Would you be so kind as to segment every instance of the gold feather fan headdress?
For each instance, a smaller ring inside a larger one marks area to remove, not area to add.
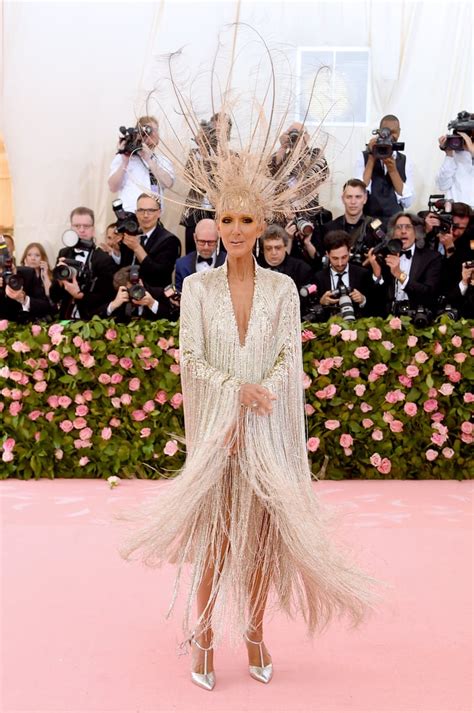
[[[210,73],[199,75],[185,88],[178,76],[183,58],[182,50],[167,57],[169,83],[182,121],[198,148],[186,151],[185,143],[154,92],[148,97],[157,103],[169,129],[163,133],[173,138],[161,139],[160,148],[173,163],[177,174],[192,189],[186,201],[167,191],[167,201],[198,209],[210,204],[218,216],[225,210],[247,211],[267,221],[289,212],[300,213],[316,201],[320,186],[329,174],[322,150],[310,148],[303,130],[280,166],[272,169],[272,159],[295,101],[292,85],[292,73],[285,53],[270,49],[259,33],[248,25],[237,23],[231,26],[232,40],[229,58],[223,62],[226,48],[221,35]],[[205,104],[210,92],[212,116],[209,122],[200,121],[197,106]],[[233,81],[237,74],[237,64],[246,62],[246,87],[236,88]],[[316,81],[315,76],[308,106],[308,110]],[[256,57],[252,67],[252,54]],[[252,37],[247,41],[246,33]]]

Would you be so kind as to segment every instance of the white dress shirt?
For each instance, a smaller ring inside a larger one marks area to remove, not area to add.
[[[474,208],[474,159],[468,150],[455,152],[453,156],[446,155],[438,173],[436,179],[436,184],[439,190],[445,194],[445,197],[457,202],[463,202]]]
[[[396,192],[395,193],[397,200],[404,210],[408,209],[414,200],[413,169],[412,164],[408,157],[406,157],[405,168],[406,180],[403,185],[403,191],[401,195]],[[357,158],[354,177],[363,180],[363,176],[365,168],[364,156],[362,151]],[[384,173],[387,174],[387,166],[382,162]],[[391,157],[395,160],[397,156],[397,152],[393,152]],[[371,192],[371,180],[367,187],[367,191]]]
[[[146,161],[137,155],[132,155],[125,170],[121,185],[118,191],[117,196],[122,200],[124,211],[135,212],[139,195],[144,192],[154,192],[159,194],[163,215],[163,189],[160,184],[152,186],[151,184],[149,170]],[[155,160],[159,167],[167,173],[174,183],[174,173],[172,164],[165,156],[153,154],[150,163]],[[116,154],[111,164],[109,177],[119,169],[123,162],[122,154]]]

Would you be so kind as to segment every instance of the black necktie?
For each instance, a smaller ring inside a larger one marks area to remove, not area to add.
[[[411,250],[407,250],[403,251],[403,249],[400,253],[400,257],[404,255],[406,259],[410,260],[412,256],[412,254]]]
[[[198,263],[203,262],[208,262],[206,263],[210,266],[212,266],[213,260],[213,258],[205,258],[199,255],[197,259],[197,261]]]
[[[346,273],[346,271],[345,271],[341,273],[336,273],[337,279],[336,289],[338,290],[345,287],[343,280],[343,275],[347,274]]]

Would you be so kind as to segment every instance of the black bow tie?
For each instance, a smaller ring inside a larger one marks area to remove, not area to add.
[[[81,250],[77,250],[76,248],[75,252],[75,256],[86,256],[88,254],[87,251]]]
[[[409,250],[402,250],[400,253],[400,257],[402,256],[406,256],[404,257],[409,260],[412,258],[412,252],[409,248]]]
[[[205,258],[199,255],[197,259],[198,264],[199,263],[201,262],[205,262],[210,266],[212,266],[213,260],[213,258],[212,257],[208,258]]]

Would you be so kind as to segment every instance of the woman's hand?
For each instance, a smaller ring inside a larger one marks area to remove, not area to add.
[[[268,389],[257,384],[243,384],[240,388],[240,403],[242,407],[246,407],[250,409],[255,413],[259,415],[268,415],[273,411],[273,406],[272,402],[278,398],[271,392]]]

